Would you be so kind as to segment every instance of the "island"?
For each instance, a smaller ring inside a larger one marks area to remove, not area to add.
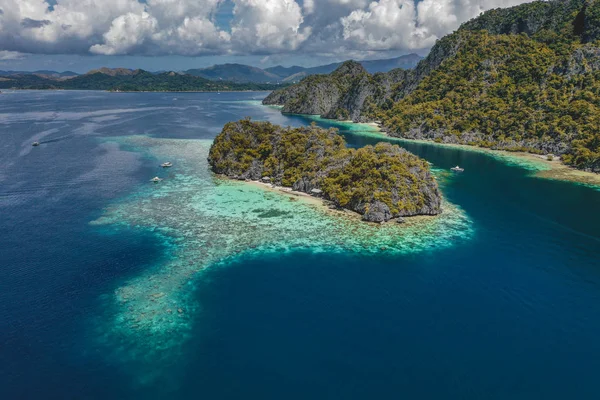
[[[568,166],[590,172],[600,172],[600,13],[600,1],[576,0],[552,0],[531,2],[510,8],[489,10],[478,17],[465,23],[456,31],[438,40],[429,53],[415,68],[407,70],[396,69],[386,73],[370,74],[357,62],[346,62],[330,75],[313,75],[290,87],[278,89],[264,99],[264,104],[282,106],[285,113],[316,114],[326,118],[378,123],[388,135],[410,140],[429,140],[437,143],[467,145],[496,150],[534,153],[550,160],[558,158]]]
[[[255,122],[248,118],[226,124],[211,146],[208,161],[213,171],[232,179],[267,182],[326,199],[336,206],[359,213],[364,221],[379,223],[416,215],[437,215],[441,213],[441,194],[427,162],[396,145],[382,143],[357,149],[348,148],[343,138],[336,129],[323,129],[314,125],[296,128],[279,126],[266,122]]]
[[[82,75],[65,77],[57,77],[41,74],[18,74],[0,77],[0,89],[58,90],[102,90],[114,92],[215,92],[238,91],[255,91],[272,90],[285,85],[262,83],[242,83],[223,81],[214,81],[184,73],[172,72],[152,73],[141,69],[131,70],[123,68],[101,68]]]

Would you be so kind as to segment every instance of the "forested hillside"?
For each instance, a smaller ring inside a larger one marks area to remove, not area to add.
[[[441,142],[468,144],[491,148],[560,155],[565,162],[578,168],[600,172],[600,40],[600,1],[556,0],[547,2],[539,1],[507,9],[492,10],[465,24],[456,32],[441,39],[415,70],[396,75],[391,87],[365,99],[358,110],[347,110],[354,120],[379,120],[391,135],[419,139],[430,139]],[[298,89],[291,87],[278,91],[290,93]],[[287,105],[297,101],[297,97],[287,99]],[[352,95],[352,90],[340,95]]]
[[[200,77],[172,72],[168,72],[157,74],[142,70],[112,69],[105,68],[68,79],[54,79],[37,75],[28,74],[0,77],[0,89],[55,89],[88,90],[133,91],[172,91],[176,92],[193,91],[233,91],[256,90],[271,90],[280,86],[275,85],[256,83],[239,83],[223,81],[213,81]]]

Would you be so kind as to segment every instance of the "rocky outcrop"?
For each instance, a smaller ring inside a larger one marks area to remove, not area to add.
[[[383,222],[394,218],[418,215],[436,215],[441,213],[441,194],[426,162],[398,146],[384,143],[355,150],[347,148],[343,139],[335,129],[325,130],[315,126],[300,128],[284,128],[265,122],[253,122],[247,119],[227,124],[214,141],[209,154],[209,162],[214,172],[231,178],[257,180],[287,187],[328,200],[336,207],[352,210],[362,215],[364,220],[370,222]]]
[[[286,113],[319,115],[328,119],[351,120],[358,122],[368,120],[369,111],[381,106],[393,97],[394,90],[398,83],[404,82],[409,74],[406,70],[397,69],[387,73],[369,74],[360,63],[349,60],[332,73],[328,75],[315,75],[308,77],[296,85],[274,91],[263,100],[263,104],[283,106],[282,112]]]
[[[558,65],[554,67],[553,72],[557,74],[564,75],[570,78],[588,73],[592,73],[600,70],[600,48],[589,45],[575,50],[564,65]]]
[[[341,101],[344,94],[348,92],[354,83],[368,74],[362,65],[354,62],[346,62],[339,67],[331,75],[315,75],[307,77],[301,82],[293,86],[275,91],[263,100],[263,104],[284,106],[282,112],[287,113],[321,115],[328,115],[332,118],[339,118],[335,114],[338,110],[338,105]]]
[[[384,203],[380,201],[376,201],[369,205],[366,209],[364,213],[363,218],[365,221],[378,223],[387,221],[391,219],[392,215],[390,210],[388,206]]]

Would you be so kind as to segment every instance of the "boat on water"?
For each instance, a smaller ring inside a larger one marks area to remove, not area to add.
[[[158,177],[155,177],[151,179],[151,182],[155,183],[159,183],[158,182],[162,181],[162,179]]]
[[[161,167],[165,168],[172,167],[173,164],[170,162],[166,162],[164,163],[163,164],[162,162]]]
[[[453,171],[458,172],[463,172],[464,170],[465,169],[458,166],[456,166],[450,169]]]
[[[32,143],[32,146],[36,147],[34,146],[39,146],[40,144],[40,143],[36,141]]]

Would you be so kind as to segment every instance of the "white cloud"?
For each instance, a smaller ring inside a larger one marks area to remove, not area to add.
[[[145,7],[136,0],[61,0],[51,9],[48,2],[41,0],[0,0],[0,8],[3,12],[0,16],[0,47],[10,50],[25,51],[34,53],[87,52],[91,44],[100,40],[103,34],[109,30],[113,21],[120,16],[132,13],[140,14]],[[31,21],[24,25],[23,21]]]
[[[487,10],[500,7],[508,7],[527,2],[522,0],[424,0],[418,3],[418,21],[420,26],[429,34],[437,38],[439,38],[458,28],[460,24],[474,17]]]
[[[158,21],[148,13],[143,12],[140,14],[129,13],[120,16],[113,20],[110,29],[103,35],[104,39],[104,44],[99,44],[91,46],[90,50],[92,53],[108,55],[125,54],[132,52],[135,48],[143,45],[149,38],[156,29]]]
[[[309,15],[313,13],[315,8],[314,0],[304,0],[303,5],[304,14],[307,15]]]
[[[233,12],[234,16],[231,29],[232,40],[239,50],[260,53],[270,53],[280,51],[291,51],[295,50],[310,37],[312,27],[301,28],[304,18],[301,7],[293,0],[233,0],[235,4]]]
[[[526,2],[528,0],[422,0],[416,3],[412,0],[380,0],[371,2],[367,7],[355,10],[341,20],[346,45],[352,48],[363,48],[371,50],[400,50],[423,49],[432,46],[436,40],[458,28],[460,24],[491,8],[512,6]]]
[[[373,50],[406,49],[422,48],[432,44],[434,39],[424,34],[423,29],[417,26],[417,13],[413,0],[381,0],[377,2],[372,2],[366,10],[356,10],[346,17],[342,18],[343,36],[346,41],[351,43],[356,47],[362,47]]]
[[[0,61],[6,61],[19,60],[25,58],[26,55],[22,53],[13,51],[0,50]]]
[[[234,7],[229,27],[218,26],[215,18],[224,0],[57,0],[52,8],[47,0],[0,0],[0,52],[7,52],[47,54],[83,54],[90,53],[107,55],[138,54],[148,55],[257,54],[283,54],[297,52],[325,55],[402,51],[428,48],[439,38],[455,29],[463,22],[490,8],[512,6],[527,0],[242,0],[232,0]]]

